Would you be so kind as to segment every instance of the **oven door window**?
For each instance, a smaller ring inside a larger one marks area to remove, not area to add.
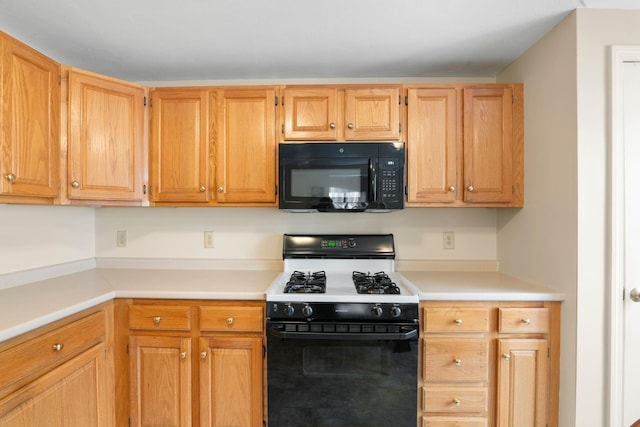
[[[369,159],[308,159],[286,164],[283,171],[285,187],[283,188],[285,201],[292,204],[320,210],[343,210],[348,209],[355,210],[367,208],[370,198]]]
[[[417,341],[388,341],[384,340],[358,341],[302,339],[279,339],[270,337],[268,344],[268,427],[378,427],[382,426],[415,427],[417,422],[417,373],[418,359]]]

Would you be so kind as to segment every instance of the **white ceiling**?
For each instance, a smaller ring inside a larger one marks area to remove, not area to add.
[[[65,64],[132,81],[166,81],[189,80],[373,78],[433,77],[494,77],[575,8],[639,9],[639,0],[264,0],[0,0],[0,29]]]

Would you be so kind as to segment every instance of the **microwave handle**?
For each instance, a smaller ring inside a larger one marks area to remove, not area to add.
[[[369,190],[372,195],[372,200],[374,203],[377,202],[377,176],[374,163],[372,159],[369,159],[369,186],[370,186]]]

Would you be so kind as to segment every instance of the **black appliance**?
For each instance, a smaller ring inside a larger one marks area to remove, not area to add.
[[[279,143],[279,208],[290,211],[351,212],[374,211],[387,211],[403,209],[405,190],[405,147],[403,142],[309,142],[305,143]]]
[[[392,235],[284,235],[284,271],[268,289],[266,310],[267,344],[268,427],[416,427],[418,420],[418,298],[415,289],[399,274],[394,271],[395,252]]]

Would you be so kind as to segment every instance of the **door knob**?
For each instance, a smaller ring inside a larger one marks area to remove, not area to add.
[[[631,290],[629,295],[631,300],[634,302],[640,302],[640,291],[637,289],[639,288],[635,288]]]

